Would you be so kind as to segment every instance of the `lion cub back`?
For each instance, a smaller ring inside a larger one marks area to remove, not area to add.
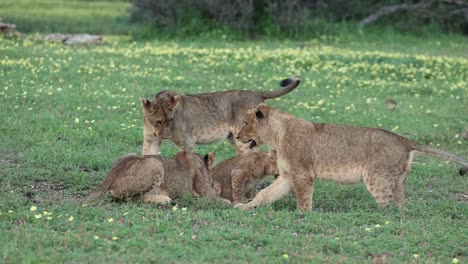
[[[150,190],[155,183],[160,185],[163,181],[164,173],[164,168],[163,163],[159,160],[157,156],[147,155],[149,156],[138,156],[134,154],[128,154],[115,162],[112,167],[103,183],[87,197],[86,201],[91,201],[100,197],[110,190],[113,197],[120,198],[132,196],[144,193]]]

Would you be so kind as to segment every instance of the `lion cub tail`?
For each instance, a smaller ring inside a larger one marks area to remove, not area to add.
[[[84,203],[91,202],[99,198],[105,194],[111,187],[115,180],[122,172],[122,171],[127,169],[133,162],[131,162],[137,155],[133,153],[130,153],[116,161],[113,165],[111,169],[103,183],[96,189],[89,194],[83,201]]]
[[[438,149],[425,145],[421,145],[417,144],[413,143],[415,144],[411,144],[411,148],[416,151],[421,153],[450,161],[459,163],[460,164],[464,166],[459,170],[460,175],[464,175],[468,170],[468,161],[451,153]]]
[[[301,83],[301,79],[298,77],[295,77],[291,78],[285,79],[280,82],[281,89],[276,90],[272,91],[265,91],[259,92],[261,96],[264,100],[266,99],[270,99],[279,97],[284,95],[290,92],[296,88]]]

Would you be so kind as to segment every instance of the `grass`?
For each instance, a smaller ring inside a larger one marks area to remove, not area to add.
[[[315,188],[313,210],[306,213],[297,212],[293,195],[272,204],[246,213],[210,201],[185,198],[168,207],[156,207],[139,202],[115,203],[108,197],[95,204],[81,207],[77,200],[101,182],[113,161],[129,152],[140,152],[142,140],[139,100],[166,88],[188,93],[208,92],[235,88],[258,89],[276,89],[280,79],[292,75],[301,75],[305,82],[295,91],[269,104],[313,122],[326,122],[385,128],[405,135],[418,142],[435,145],[466,158],[467,148],[461,134],[468,125],[466,101],[468,60],[460,57],[420,55],[416,53],[367,52],[324,44],[306,46],[299,50],[294,42],[215,43],[203,42],[182,42],[112,43],[95,47],[68,47],[57,44],[42,44],[27,40],[0,39],[0,47],[3,57],[0,61],[2,119],[0,149],[1,160],[0,217],[2,262],[82,262],[101,261],[132,262],[285,262],[370,262],[384,258],[393,262],[449,262],[455,258],[466,262],[467,180],[457,175],[458,166],[429,158],[417,158],[407,184],[407,199],[404,209],[380,209],[362,184],[346,186],[324,181],[318,182]],[[234,155],[228,142],[196,147],[199,154],[215,150],[220,161]],[[166,141],[162,149],[163,155],[172,156],[178,149]],[[385,99],[397,100],[397,111],[385,109]]]
[[[467,158],[467,142],[461,135],[468,127],[468,59],[463,51],[468,50],[467,38],[450,36],[420,38],[382,33],[319,38],[301,42],[269,40],[246,42],[211,38],[170,41],[136,42],[110,41],[103,46],[69,47],[58,44],[37,43],[32,39],[0,39],[0,230],[0,263],[84,262],[233,263],[257,262],[278,263],[296,262],[369,263],[382,261],[397,263],[463,263],[468,261],[467,198],[468,182],[457,174],[458,165],[430,158],[416,157],[406,188],[406,202],[402,211],[392,207],[380,210],[363,184],[341,185],[326,181],[316,183],[312,211],[304,213],[295,210],[295,197],[291,195],[270,205],[246,213],[208,200],[185,197],[166,207],[157,207],[137,201],[124,203],[114,202],[107,196],[96,203],[81,206],[78,200],[103,180],[113,161],[129,152],[140,152],[142,143],[140,97],[148,98],[164,88],[184,93],[210,92],[238,88],[257,90],[277,88],[280,80],[291,75],[301,75],[304,81],[295,91],[269,104],[312,122],[324,122],[384,128],[404,135],[415,141],[435,146]],[[59,28],[53,17],[62,13],[71,18],[71,6],[48,17],[27,15],[27,10],[7,0],[0,3],[0,16],[18,17],[17,22],[35,20],[40,32],[48,19]],[[227,141],[195,148],[199,154],[215,150],[219,161],[231,157],[233,152]],[[169,157],[177,153],[177,147],[165,141],[161,153]],[[86,5],[105,4],[98,1],[61,1],[61,3]],[[387,98],[397,101],[397,111],[390,111],[384,106]],[[97,32],[105,32],[104,22],[97,25],[93,15],[90,24]],[[77,30],[76,24],[70,22],[72,32]],[[120,16],[121,11],[114,11],[113,17]],[[117,1],[114,6],[126,5]]]
[[[127,34],[134,31],[135,27],[128,23],[129,19],[129,15],[127,11],[131,5],[125,0],[117,0],[115,1],[109,0],[98,1],[90,0],[3,0],[0,3],[0,17],[4,22],[16,24],[18,31],[25,32],[35,32],[52,33],[56,32],[67,33],[87,33],[112,35],[117,34]]]

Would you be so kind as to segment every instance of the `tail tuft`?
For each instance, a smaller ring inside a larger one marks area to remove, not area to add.
[[[300,79],[296,78],[287,78],[289,79],[285,79],[280,82],[280,86],[283,87],[285,87],[293,84],[293,83],[297,85],[296,83],[300,82]]]
[[[459,171],[459,173],[461,176],[465,175],[468,171],[468,167],[461,167]]]
[[[290,78],[286,79],[285,79],[280,82],[280,86],[283,87],[284,87],[292,83],[294,81]]]
[[[264,99],[262,100],[277,98],[286,94],[290,92],[296,88],[301,83],[301,79],[298,77],[295,77],[291,78],[285,79],[280,82],[281,88],[273,91],[260,91],[255,93],[257,93]]]

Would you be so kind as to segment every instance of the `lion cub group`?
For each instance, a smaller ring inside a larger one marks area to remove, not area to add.
[[[151,101],[143,99],[142,104],[144,116],[143,129],[144,140],[142,156],[128,155],[115,162],[103,183],[87,197],[87,202],[98,198],[109,191],[114,198],[124,198],[142,194],[143,201],[153,203],[164,204],[184,193],[190,193],[198,197],[207,197],[235,204],[255,196],[259,182],[267,175],[278,175],[278,170],[276,164],[276,156],[274,152],[265,153],[250,150],[250,143],[245,144],[234,137],[234,132],[242,123],[248,109],[257,105],[265,100],[281,96],[295,89],[301,83],[298,78],[282,80],[281,84],[282,88],[274,91],[255,91],[237,90],[215,93],[191,95],[183,95],[170,91],[163,91],[157,94]],[[215,167],[215,153],[210,153],[204,156],[193,153],[195,143],[203,144],[216,142],[226,138],[230,140],[238,155],[221,163]],[[159,155],[160,143],[165,139],[169,139],[182,149],[170,160]]]
[[[122,158],[115,163],[102,185],[88,197],[92,201],[110,190],[113,197],[124,197],[142,194],[145,202],[166,203],[183,193],[192,193],[196,196],[207,197],[233,203],[236,208],[249,209],[274,202],[290,192],[294,191],[298,210],[307,210],[311,208],[314,183],[316,179],[327,179],[342,183],[364,182],[368,190],[382,207],[393,201],[401,206],[404,201],[404,188],[414,154],[421,153],[460,163],[462,167],[460,174],[466,173],[468,166],[467,161],[450,153],[413,142],[399,135],[380,129],[313,123],[297,118],[264,104],[264,100],[282,96],[296,88],[300,83],[299,77],[281,81],[282,88],[274,91],[251,91],[241,90],[191,95],[183,95],[170,91],[161,91],[151,101],[142,99],[144,117],[143,128],[143,156],[130,155]],[[194,145],[218,142],[226,137],[239,155],[215,165],[215,156],[212,152],[204,156],[193,153]],[[182,149],[173,159],[162,158],[159,154],[161,141],[167,138]],[[257,185],[267,175],[279,176],[274,182],[257,194]],[[266,144],[271,149],[269,153],[258,152],[257,145]]]

